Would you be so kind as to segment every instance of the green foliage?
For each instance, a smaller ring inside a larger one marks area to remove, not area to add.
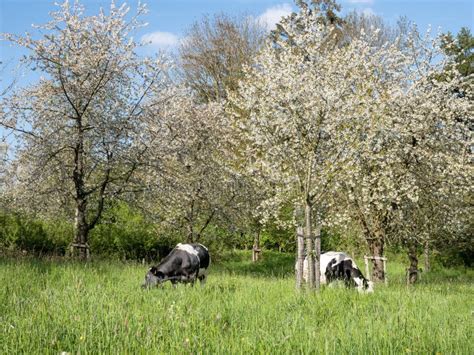
[[[260,242],[261,246],[267,249],[277,250],[285,252],[294,252],[296,248],[295,229],[287,228],[281,226],[278,221],[283,221],[289,223],[293,219],[294,209],[294,205],[291,203],[287,203],[279,208],[277,216],[272,216],[270,217],[260,235]]]
[[[464,76],[468,76],[474,73],[474,36],[472,36],[470,29],[464,26],[458,33],[455,38],[450,32],[444,35],[443,42],[443,50],[445,51],[446,55],[454,57],[454,59],[457,65],[457,70]]]
[[[94,228],[90,233],[90,245],[93,252],[100,255],[116,256],[127,259],[158,259],[163,257],[173,248],[177,241],[176,236],[164,234],[157,230],[154,224],[147,221],[143,215],[138,211],[133,209],[125,203],[117,203],[116,205],[105,212],[101,223]]]
[[[436,253],[434,260],[445,266],[450,265],[463,265],[471,268],[474,264],[474,245],[472,232],[468,230],[467,232],[457,235],[455,241],[443,240],[439,240],[434,243]]]
[[[159,231],[154,224],[147,222],[141,213],[131,208],[126,203],[119,203],[105,212],[101,223],[96,226],[91,232],[90,245],[93,255],[112,256],[129,259],[152,259],[156,260],[166,255],[179,240],[177,236]],[[64,255],[73,238],[73,223],[61,219],[53,220],[37,219],[18,214],[5,214],[0,214],[0,249],[37,254],[51,254]]]
[[[361,255],[367,252],[367,243],[362,234],[355,226],[354,227],[343,232],[336,228],[328,229],[323,229],[321,235],[321,251],[344,251],[352,255]]]
[[[30,218],[19,214],[5,214],[0,214],[0,248],[11,250],[19,250],[39,254],[63,254],[73,235],[72,226],[68,223],[61,220],[43,220]]]
[[[269,225],[261,234],[261,245],[266,248],[276,250],[288,252],[292,252],[296,250],[295,236],[295,232],[290,231],[286,229],[282,229],[275,225]]]
[[[230,231],[214,224],[210,224],[206,229],[199,240],[197,242],[201,243],[213,251],[212,260],[218,260],[231,250],[236,249],[242,249],[250,247],[253,242],[252,236],[247,234],[242,234],[237,231]]]
[[[466,269],[446,269],[424,275],[417,286],[407,288],[404,281],[404,264],[388,263],[390,286],[377,285],[375,294],[359,294],[352,289],[323,287],[320,294],[295,291],[293,272],[294,260],[292,255],[267,253],[261,264],[249,265],[250,253],[234,253],[235,258],[211,267],[208,282],[204,288],[179,285],[175,290],[168,284],[162,289],[143,290],[139,288],[147,267],[133,263],[95,261],[88,263],[40,261],[32,259],[13,260],[0,258],[0,353],[57,354],[62,352],[77,353],[155,353],[178,354],[188,353],[219,354],[245,353],[278,354],[300,353],[323,354],[446,354],[474,354],[472,311],[472,300],[474,296],[474,272]],[[286,272],[274,274],[275,265]]]
[[[90,233],[90,245],[93,256],[135,260],[157,261],[166,256],[177,243],[186,242],[185,237],[171,227],[167,227],[148,221],[140,211],[131,207],[123,201],[106,210],[101,221]],[[48,220],[36,219],[18,214],[5,214],[0,214],[0,250],[39,255],[64,255],[73,237],[73,224],[62,219]],[[255,235],[250,233],[244,234],[237,230],[230,230],[215,224],[210,224],[198,241],[214,251],[212,257],[214,261],[224,260],[230,256],[235,257],[234,249],[251,249]],[[433,265],[447,266],[458,265],[471,266],[474,259],[473,245],[469,234],[457,236],[456,243],[439,243],[433,246],[431,261]],[[335,229],[323,229],[321,237],[321,251],[344,251],[352,255],[360,256],[367,253],[367,246],[356,226],[342,231]],[[277,250],[294,254],[296,248],[295,235],[292,230],[279,228],[274,221],[268,224],[260,234],[260,244],[264,251],[264,256]],[[402,245],[390,245],[389,252],[405,254]],[[244,264],[243,268],[254,268],[253,264]],[[278,266],[274,268],[276,274],[282,269]],[[251,255],[246,262],[251,261]]]

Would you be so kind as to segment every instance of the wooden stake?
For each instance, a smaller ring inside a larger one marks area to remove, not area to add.
[[[368,257],[364,255],[364,257],[365,269],[368,280],[371,281],[371,275],[369,271],[369,266]]]
[[[303,281],[303,277],[304,255],[304,241],[303,228],[298,226],[296,234],[297,242],[297,258],[296,279],[296,286],[297,290],[302,288]]]

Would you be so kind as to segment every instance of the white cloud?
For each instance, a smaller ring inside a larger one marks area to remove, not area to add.
[[[291,4],[287,3],[282,3],[284,4],[277,5],[269,8],[262,14],[257,18],[269,31],[274,28],[276,23],[280,21],[282,17],[288,15],[292,12],[292,8]]]
[[[374,0],[348,0],[349,3],[356,4],[373,4],[374,2]]]
[[[158,32],[147,33],[141,37],[141,43],[148,44],[156,48],[163,48],[175,46],[179,43],[179,37],[171,32],[164,32],[156,31]]]
[[[362,12],[364,15],[369,16],[373,16],[375,15],[375,11],[371,8],[364,8]]]

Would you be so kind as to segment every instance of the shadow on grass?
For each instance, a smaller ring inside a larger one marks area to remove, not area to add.
[[[273,251],[263,251],[259,261],[254,263],[251,259],[251,251],[234,251],[212,266],[214,272],[221,272],[231,274],[258,277],[284,277],[294,275],[294,268],[295,258],[293,254],[275,252]]]

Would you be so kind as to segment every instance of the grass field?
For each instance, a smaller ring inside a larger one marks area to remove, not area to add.
[[[28,353],[57,354],[61,352],[78,353],[207,353],[239,353],[384,354],[474,354],[474,271],[463,269],[442,269],[424,274],[418,286],[407,288],[403,278],[404,266],[400,263],[389,263],[390,286],[377,285],[375,294],[362,294],[343,288],[323,288],[319,294],[294,291],[293,256],[267,252],[262,263],[251,265],[249,253],[239,252],[234,257],[211,266],[208,282],[204,288],[181,285],[174,289],[170,287],[145,291],[139,288],[147,268],[141,264],[107,261],[95,261],[84,264],[61,261],[17,260],[0,258],[0,354]]]

